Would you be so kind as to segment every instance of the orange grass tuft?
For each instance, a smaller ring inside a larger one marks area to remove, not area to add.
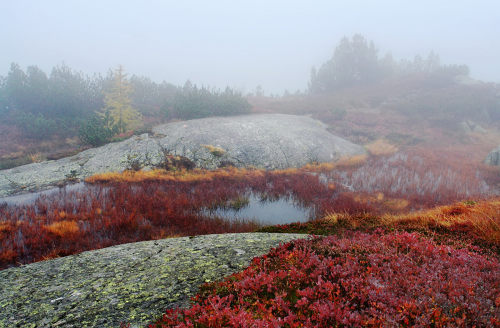
[[[2,234],[9,234],[14,228],[12,224],[13,223],[7,222],[0,222],[0,236],[2,236]]]
[[[446,206],[442,206],[427,210],[401,215],[386,215],[382,216],[382,222],[388,226],[395,225],[395,226],[402,225],[427,229],[439,227],[447,229],[451,229],[459,227],[465,228],[469,228],[475,236],[485,240],[494,244],[500,247],[500,198],[495,198],[490,200],[477,202],[462,202]]]
[[[211,171],[202,169],[170,171],[159,169],[148,171],[135,171],[113,172],[99,174],[86,178],[84,182],[91,183],[97,183],[120,182],[134,183],[138,182],[149,181],[180,182],[196,182],[211,181],[215,179],[230,178],[237,180],[244,177],[261,176],[264,174],[265,170],[241,169],[231,167]]]
[[[85,182],[90,184],[97,183],[122,182],[133,183],[147,181],[191,182],[213,181],[217,179],[230,178],[234,180],[257,178],[264,177],[266,170],[254,168],[245,168],[227,167],[214,170],[198,169],[188,170],[184,169],[172,171],[173,170],[156,169],[148,171],[136,171],[110,172],[94,175],[85,179]],[[336,162],[331,162],[308,164],[300,168],[290,168],[271,171],[272,174],[281,175],[290,175],[304,173],[327,172],[340,167],[354,167],[362,164],[367,160],[367,155],[358,155],[350,157],[342,158]]]
[[[65,237],[69,235],[73,235],[79,232],[79,228],[77,223],[74,221],[58,221],[60,222],[55,222],[47,226],[45,226],[45,229],[54,234],[60,237]]]

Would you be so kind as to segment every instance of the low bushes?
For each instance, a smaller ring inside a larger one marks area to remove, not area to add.
[[[99,146],[104,144],[110,141],[113,136],[118,132],[116,128],[109,127],[109,117],[102,118],[97,115],[94,115],[86,121],[82,123],[79,129],[78,134],[79,138],[84,144],[88,144],[94,146]]]
[[[165,115],[170,118],[187,119],[191,119],[215,116],[227,116],[234,115],[249,114],[251,106],[247,100],[240,93],[227,87],[223,92],[209,89],[204,87],[200,88],[187,83],[184,87],[176,92],[174,97],[170,106],[165,106]]]
[[[31,138],[46,138],[51,136],[59,130],[55,128],[59,125],[54,119],[45,117],[42,113],[35,114],[27,112],[17,112],[14,116],[14,121],[17,126],[21,128],[25,135]]]
[[[250,267],[219,282],[204,285],[198,295],[193,298],[193,307],[184,310],[170,309],[152,327],[329,327],[350,326],[361,327],[403,326],[450,327],[495,326],[500,324],[498,317],[500,282],[498,275],[500,268],[498,260],[467,251],[437,245],[415,233],[396,233],[384,234],[379,231],[370,234],[357,232],[343,237],[334,236],[294,241],[272,250],[269,254],[254,259]]]

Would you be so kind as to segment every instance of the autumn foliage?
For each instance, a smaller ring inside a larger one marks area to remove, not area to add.
[[[357,327],[415,326],[424,327],[482,327],[499,325],[500,265],[498,261],[466,250],[438,245],[416,233],[384,233],[377,231],[370,234],[358,232],[341,237],[333,236],[293,241],[274,249],[268,254],[255,259],[247,269],[215,283],[204,285],[197,296],[193,298],[193,307],[184,310],[170,309],[152,327]]]
[[[0,204],[0,269],[123,243],[180,236],[216,233],[259,231],[268,232],[297,232],[327,236],[288,243],[253,261],[249,268],[222,281],[203,286],[190,309],[170,310],[151,327],[320,327],[343,326],[434,326],[439,327],[498,326],[500,282],[498,277],[500,246],[500,199],[492,197],[490,184],[495,173],[480,168],[440,163],[439,158],[420,153],[390,152],[382,155],[344,159],[335,163],[311,164],[302,168],[271,171],[229,167],[212,171],[179,169],[107,173],[89,177],[82,189],[39,197],[34,203],[16,206]],[[263,228],[254,221],[233,221],[211,216],[204,209],[213,208],[239,200],[252,193],[267,201],[284,198],[313,209],[317,220]]]

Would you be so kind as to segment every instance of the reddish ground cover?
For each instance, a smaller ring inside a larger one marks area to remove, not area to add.
[[[272,250],[269,254],[254,259],[250,267],[219,282],[203,286],[199,294],[193,298],[194,305],[188,310],[167,310],[165,315],[149,327],[327,327],[364,326],[379,327],[383,326],[456,327],[487,327],[500,325],[500,265],[497,259],[487,257],[467,250],[438,245],[416,233],[384,233],[377,231],[370,234],[357,232],[341,237],[334,236],[294,241]]]
[[[312,204],[316,198],[331,197],[334,191],[320,182],[318,176],[304,173],[268,172],[257,170],[239,170],[229,169],[213,173],[205,172],[198,174],[187,172],[182,174],[166,173],[160,178],[129,183],[125,181],[90,186],[80,191],[56,194],[51,196],[40,197],[35,203],[21,206],[0,205],[0,269],[19,264],[24,264],[55,257],[62,256],[123,243],[179,236],[235,232],[247,232],[256,230],[259,226],[253,222],[231,221],[210,217],[199,210],[203,208],[222,206],[250,190],[261,193],[265,198],[272,199],[278,197],[295,197],[304,203]],[[131,177],[142,173],[125,173]]]
[[[226,168],[214,171],[194,170],[111,173],[94,176],[86,181],[95,185],[76,192],[65,192],[48,197],[42,197],[33,204],[18,206],[0,205],[0,269],[7,267],[124,243],[178,236],[233,232],[248,232],[259,228],[254,222],[231,222],[206,216],[199,209],[223,206],[251,191],[259,194],[262,198],[270,200],[282,197],[292,198],[300,204],[314,208],[317,217],[321,218],[334,213],[346,213],[357,217],[370,215],[380,217],[384,212],[399,213],[463,199],[488,197],[484,181],[480,174],[469,175],[470,171],[456,169],[450,166],[444,171],[440,167],[427,164],[424,159],[410,158],[405,154],[406,162],[400,163],[400,159],[391,162],[391,158],[377,156],[366,159],[343,161],[336,164],[310,165],[303,168],[268,172],[263,170]],[[366,187],[366,176],[374,179],[376,188]],[[426,164],[415,168],[412,176],[406,177],[415,163]],[[393,172],[390,178],[375,172]],[[352,186],[361,191],[355,192],[351,191]]]

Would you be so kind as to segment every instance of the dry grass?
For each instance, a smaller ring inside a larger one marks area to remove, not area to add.
[[[384,139],[377,139],[377,140],[373,142],[366,145],[365,147],[370,154],[375,156],[390,155],[395,153],[399,150],[398,149],[397,147],[386,140]]]
[[[216,179],[230,178],[235,179],[251,176],[262,176],[265,171],[263,170],[249,169],[240,169],[232,167],[221,169],[211,171],[202,169],[170,171],[159,169],[148,171],[135,171],[113,172],[98,174],[85,179],[85,182],[90,183],[126,182],[130,183],[148,181],[160,181],[183,182],[193,182],[210,181]]]
[[[500,245],[500,198],[495,198],[487,201],[475,202],[462,202],[451,205],[437,207],[433,209],[416,212],[403,215],[385,215],[381,217],[381,224],[389,226],[397,226],[401,225],[418,228],[428,229],[432,227],[440,227],[446,229],[460,226],[465,227],[469,227],[473,233],[494,244]]]
[[[45,160],[46,158],[39,152],[34,152],[36,153],[32,153],[28,154],[28,158],[30,159],[31,163],[39,163]]]
[[[378,225],[388,227],[403,227],[414,229],[427,229],[439,227],[446,229],[456,226],[461,226],[468,225],[478,235],[495,244],[500,245],[500,198],[495,198],[490,200],[477,202],[461,202],[450,205],[436,207],[431,209],[404,214],[387,214],[380,216]],[[347,220],[353,219],[344,214],[343,218]]]
[[[267,170],[255,168],[245,168],[227,167],[214,170],[196,169],[190,170],[184,169],[172,170],[156,169],[148,171],[136,171],[110,172],[94,175],[85,179],[85,182],[90,183],[126,182],[133,183],[147,181],[164,181],[191,182],[210,181],[216,179],[230,178],[234,180],[238,180],[243,178],[262,177]],[[281,170],[274,170],[273,173],[278,174],[295,174],[307,172],[326,172],[331,171],[336,168],[355,167],[365,163],[367,155],[357,155],[350,157],[345,157],[335,162],[308,164],[300,168],[289,168]]]
[[[440,206],[425,210],[402,214],[389,214],[377,215],[373,213],[355,214],[331,211],[326,213],[321,219],[308,222],[266,227],[258,230],[264,232],[303,233],[321,235],[328,235],[342,233],[342,231],[357,230],[370,231],[374,229],[416,231],[428,236],[432,237],[441,242],[459,247],[479,246],[484,252],[500,254],[500,198],[497,197],[477,202],[472,201],[458,202],[451,205]]]

